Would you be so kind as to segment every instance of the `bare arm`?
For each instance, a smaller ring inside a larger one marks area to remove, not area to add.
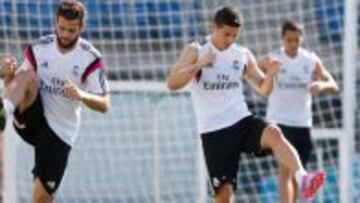
[[[70,99],[82,101],[87,107],[95,111],[102,112],[100,113],[105,113],[109,110],[111,105],[110,103],[110,99],[109,95],[106,94],[100,95],[88,93],[76,87],[72,82],[68,81],[66,81],[68,82],[64,85],[63,90],[65,96]]]
[[[110,108],[111,104],[109,95],[99,95],[91,94],[84,92],[84,94],[82,96],[81,100],[87,107],[91,109],[102,113],[106,113]]]
[[[189,45],[187,45],[182,52],[175,64],[173,70],[170,74],[167,80],[167,84],[168,88],[172,90],[176,90],[181,88],[185,86],[202,68],[210,64],[214,60],[215,56],[213,52],[210,52],[204,56],[200,58],[199,59],[198,51],[193,47]]]
[[[280,62],[277,60],[272,60],[268,58],[265,58],[261,60],[259,66],[260,64],[261,69],[260,69],[251,53],[249,53],[249,57],[248,66],[245,73],[245,77],[246,79],[252,86],[256,91],[258,93],[263,96],[268,96],[271,92],[273,89],[275,83],[275,79],[276,75],[279,71],[280,67]]]
[[[340,90],[337,84],[332,76],[325,67],[322,62],[319,58],[317,58],[316,65],[313,77],[313,81],[310,85],[309,87],[309,91],[313,94],[317,94],[321,92],[328,93],[336,93]]]

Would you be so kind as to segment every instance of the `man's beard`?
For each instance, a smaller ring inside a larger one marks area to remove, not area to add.
[[[77,42],[79,38],[79,36],[77,36],[74,40],[69,43],[65,45],[61,42],[60,38],[57,33],[56,36],[57,42],[59,47],[63,49],[70,49],[74,47]]]

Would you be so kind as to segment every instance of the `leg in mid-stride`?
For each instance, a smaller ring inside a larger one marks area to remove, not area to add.
[[[324,173],[320,172],[312,174],[308,174],[303,167],[300,161],[297,153],[290,143],[284,138],[279,128],[274,124],[269,124],[262,119],[255,116],[249,116],[228,127],[201,135],[205,159],[209,175],[209,179],[214,193],[214,203],[231,203],[234,199],[234,191],[237,187],[237,173],[239,168],[240,154],[243,152],[257,155],[262,153],[266,149],[271,149],[276,158],[279,162],[279,165],[291,173],[291,175],[296,177],[296,184],[301,186],[303,198],[311,199],[324,182]]]
[[[36,129],[34,131],[34,124],[38,126],[42,125],[43,120],[36,119],[37,116],[42,115],[43,112],[38,111],[43,108],[36,101],[38,97],[38,83],[36,73],[30,69],[25,70],[21,70],[12,76],[6,75],[8,76],[5,81],[5,89],[0,104],[1,109],[0,112],[0,130],[4,131],[6,124],[6,119],[15,114],[14,123],[15,128],[20,136],[27,142],[34,146],[35,150],[38,146],[34,135],[30,135],[29,133],[34,133]],[[49,203],[53,202],[53,197],[44,187],[38,176],[34,176],[33,191],[33,202]],[[3,68],[8,70],[13,66],[14,61],[8,58],[6,58],[3,63]],[[26,120],[32,120],[30,125]]]
[[[35,164],[32,171],[33,175],[33,203],[50,203],[54,201],[54,195],[60,184],[64,174],[67,165],[68,157],[71,147],[61,139],[59,137],[49,126],[44,116],[43,106],[41,101],[41,97],[38,93],[37,79],[35,73],[31,70],[22,70],[15,75],[14,77],[6,86],[2,102],[4,104],[9,103],[14,106],[14,110],[10,111],[9,113],[5,114],[5,118],[14,115],[14,127],[16,131],[23,140],[35,148]],[[6,105],[4,105],[5,113],[13,108],[5,109]]]
[[[286,139],[291,143],[298,153],[303,166],[306,167],[310,157],[312,148],[311,135],[311,131],[310,127],[297,127],[280,124],[278,124]],[[299,188],[297,185],[294,175],[288,170],[284,167],[279,167],[279,191],[280,203],[296,203],[298,199],[299,195]]]
[[[3,65],[4,79],[4,85],[5,87],[2,98],[0,101],[0,131],[4,131],[6,124],[6,119],[14,113],[15,109],[19,111],[20,113],[23,112],[33,104],[37,96],[38,92],[38,83],[35,71],[32,69],[22,69],[18,71],[15,76],[15,71],[16,61],[11,57],[4,59],[2,65]]]
[[[279,166],[284,174],[287,175],[294,177],[294,181],[299,189],[302,197],[307,200],[314,198],[315,194],[321,187],[324,183],[326,174],[322,171],[318,171],[314,173],[307,173],[303,166],[301,162],[298,154],[295,148],[286,140],[278,126],[274,124],[269,124],[265,129],[262,136],[261,140],[261,144],[263,147],[271,149],[273,153],[279,164]],[[295,189],[294,188],[292,192],[296,193]],[[290,187],[289,185],[285,185],[284,187]],[[287,184],[293,184],[293,182],[290,182]]]

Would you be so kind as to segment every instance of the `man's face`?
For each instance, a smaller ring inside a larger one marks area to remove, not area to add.
[[[219,49],[227,49],[230,45],[234,43],[238,36],[239,32],[239,28],[237,27],[230,26],[226,25],[215,25],[214,28],[213,35],[218,44],[217,45]]]
[[[285,32],[282,38],[283,45],[287,54],[291,56],[295,56],[297,53],[298,49],[301,44],[302,40],[302,34],[298,31],[293,31],[289,30]]]
[[[67,49],[72,48],[77,41],[80,35],[82,30],[83,24],[79,19],[72,20],[68,20],[61,16],[59,16],[57,20],[56,28],[56,32],[58,44],[61,48]]]

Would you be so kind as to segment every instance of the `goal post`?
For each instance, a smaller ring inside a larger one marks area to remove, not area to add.
[[[355,0],[346,0],[345,3],[344,28],[343,51],[343,68],[344,72],[343,89],[343,123],[344,133],[340,140],[340,180],[339,184],[340,190],[340,202],[349,203],[354,201],[353,190],[355,182],[352,177],[355,169],[353,168],[354,160],[355,145],[354,144],[356,128],[355,120],[356,106],[356,79],[357,57],[359,53],[358,50],[358,17],[359,1]]]

